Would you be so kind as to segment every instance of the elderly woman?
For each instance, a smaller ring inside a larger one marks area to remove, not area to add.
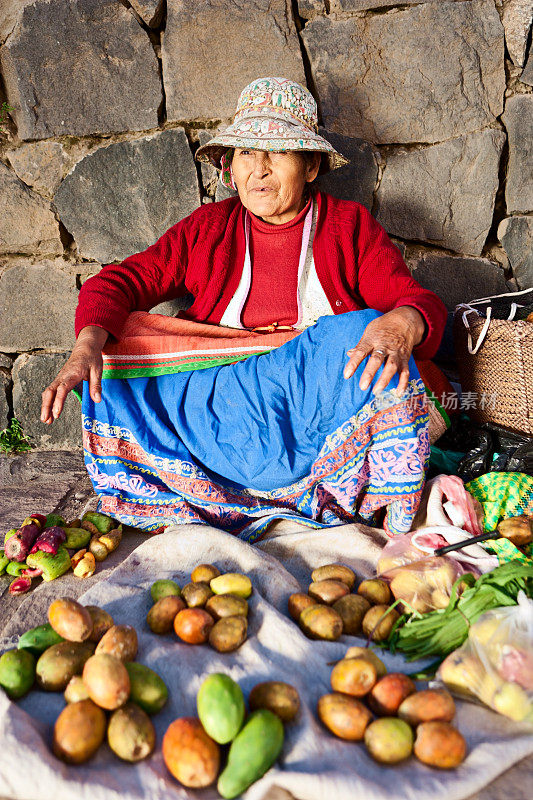
[[[84,379],[82,411],[86,464],[100,499],[100,509],[125,523],[150,531],[177,522],[207,522],[254,542],[274,519],[291,518],[317,528],[349,521],[382,522],[390,534],[409,530],[420,499],[429,452],[427,394],[412,356],[425,360],[435,355],[447,317],[443,302],[416,282],[384,230],[360,203],[338,200],[312,187],[316,176],[347,162],[318,132],[316,102],[300,84],[276,77],[253,81],[241,94],[232,125],[197,151],[196,157],[220,169],[223,184],[236,189],[239,196],[201,207],[167,231],[154,245],[116,265],[107,265],[81,288],[76,319],[77,342],[68,362],[43,394],[42,421],[49,424],[60,415],[67,393]],[[176,318],[146,314],[155,304],[191,293],[195,302]]]

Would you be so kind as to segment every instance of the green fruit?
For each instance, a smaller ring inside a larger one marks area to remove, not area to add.
[[[0,657],[0,684],[10,698],[14,700],[19,699],[29,691],[33,685],[35,678],[35,658],[31,653],[25,650],[9,650]]]
[[[5,556],[4,549],[0,550],[0,575],[4,573],[7,566],[9,562],[9,559]]]
[[[87,521],[96,527],[100,534],[106,534],[116,527],[116,521],[113,519],[107,516],[97,512],[87,512],[83,515],[82,522]]]
[[[242,691],[238,684],[225,674],[219,673],[212,673],[203,683],[197,695],[197,709],[200,720],[207,734],[219,744],[225,744],[233,740],[241,728],[245,714],[245,705]]]
[[[59,577],[69,570],[71,567],[70,555],[65,547],[61,545],[56,554],[53,554],[39,550],[34,553],[30,553],[27,557],[27,563],[28,567],[42,569],[42,577],[44,581],[50,581]]]
[[[94,652],[95,644],[91,642],[77,642],[63,641],[43,651],[37,662],[36,669],[37,684],[46,691],[64,691],[72,676],[81,673],[85,663]]]
[[[23,562],[23,563],[13,561],[9,561],[6,567],[6,573],[15,577],[19,577],[24,570],[28,569],[28,564]]]
[[[49,647],[65,640],[52,628],[49,622],[29,630],[19,637],[17,648],[23,650],[27,650],[37,657]]]
[[[68,549],[78,550],[86,547],[91,538],[91,532],[81,528],[70,528],[66,527],[64,530],[67,538],[63,544]]]
[[[155,603],[162,598],[170,595],[181,596],[181,590],[179,586],[175,581],[167,579],[160,579],[153,583],[150,589],[152,600]]]
[[[153,714],[158,713],[165,704],[168,697],[168,690],[164,682],[158,674],[146,666],[136,662],[126,662],[125,664],[130,680],[130,700],[136,704],[148,714]]]
[[[44,528],[57,527],[55,526],[61,527],[65,526],[66,523],[64,519],[61,515],[51,513],[51,514],[46,515],[46,520]]]
[[[231,745],[229,752],[227,765],[218,780],[217,788],[221,796],[227,800],[237,797],[242,793],[253,783],[263,776],[274,763],[280,754],[283,745],[284,735],[283,725],[280,719],[269,710],[261,709],[250,714],[246,723]]]

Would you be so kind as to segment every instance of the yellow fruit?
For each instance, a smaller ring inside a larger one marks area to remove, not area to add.
[[[492,707],[499,713],[506,716],[515,721],[519,722],[525,719],[532,710],[532,705],[527,694],[518,684],[506,682],[496,691],[493,697]]]

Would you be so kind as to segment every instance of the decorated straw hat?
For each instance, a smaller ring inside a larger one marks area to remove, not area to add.
[[[241,92],[232,124],[196,151],[196,158],[200,161],[209,162],[222,171],[221,180],[227,186],[231,186],[231,175],[224,158],[228,150],[235,148],[245,148],[269,151],[307,151],[324,153],[326,157],[321,159],[321,173],[343,166],[349,162],[328,141],[318,134],[318,118],[316,102],[310,92],[297,82],[279,77],[268,77],[254,80]]]

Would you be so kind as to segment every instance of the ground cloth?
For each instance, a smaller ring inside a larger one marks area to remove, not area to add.
[[[86,465],[100,502],[99,509],[125,523],[147,531],[174,523],[198,522],[217,526],[254,543],[275,518],[293,518],[321,528],[345,522],[377,523],[376,513],[388,509],[383,524],[390,533],[408,532],[419,502],[429,455],[428,408],[424,385],[411,358],[409,388],[401,398],[393,391],[399,382],[397,374],[378,398],[371,392],[382,368],[366,391],[357,385],[366,361],[349,381],[342,376],[349,348],[356,346],[367,324],[380,313],[366,310],[324,317],[298,335],[256,334],[172,319],[164,324],[176,327],[176,335],[146,342],[134,334],[139,318],[134,316],[120,344],[106,348],[101,403],[95,404],[85,390],[83,394],[83,430]]]
[[[168,705],[153,719],[157,734],[157,748],[152,758],[136,765],[124,764],[103,745],[94,759],[78,767],[69,767],[56,760],[49,748],[53,723],[65,704],[61,694],[34,691],[14,705],[0,692],[0,796],[23,800],[135,800],[139,798],[209,800],[218,796],[214,790],[186,791],[167,772],[161,757],[161,739],[169,723],[179,716],[195,715],[195,696],[207,673],[223,671],[239,682],[246,696],[259,681],[278,679],[295,684],[301,696],[302,709],[294,723],[286,726],[286,739],[279,763],[246,793],[246,800],[266,800],[270,786],[282,786],[300,800],[464,800],[533,751],[533,731],[483,708],[459,701],[456,723],[468,741],[469,755],[457,771],[435,771],[412,759],[395,767],[382,767],[372,761],[361,744],[341,742],[320,726],[315,714],[318,697],[330,691],[331,661],[341,658],[350,644],[365,644],[361,638],[343,637],[336,643],[309,641],[286,614],[288,594],[307,588],[312,567],[337,560],[352,566],[361,577],[372,575],[386,537],[383,532],[348,525],[317,532],[303,529],[266,539],[252,547],[236,537],[205,526],[185,525],[149,538],[110,574],[82,595],[81,602],[103,606],[117,622],[136,625],[140,644],[137,660],[162,674],[170,690]],[[250,599],[249,638],[236,653],[218,654],[208,646],[189,646],[172,636],[156,636],[149,631],[144,620],[150,605],[148,590],[154,579],[175,577],[183,586],[193,569],[200,562],[214,563],[223,571],[245,571],[253,580],[254,592]],[[62,594],[60,578],[57,587],[45,583],[24,600],[16,617],[34,625],[44,622],[50,597]],[[400,656],[385,656],[389,670],[407,667]],[[10,643],[0,641],[4,650]]]

